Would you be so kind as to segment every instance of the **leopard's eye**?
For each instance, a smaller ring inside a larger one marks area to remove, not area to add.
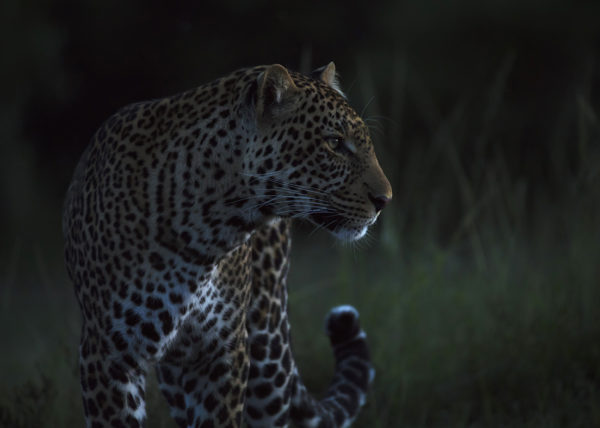
[[[356,154],[356,147],[352,141],[348,140],[341,136],[337,135],[331,135],[333,136],[326,137],[325,140],[330,149],[338,153],[345,154]]]
[[[326,138],[326,141],[328,145],[333,151],[340,152],[344,151],[346,149],[345,142],[344,138],[340,136],[330,136]]]

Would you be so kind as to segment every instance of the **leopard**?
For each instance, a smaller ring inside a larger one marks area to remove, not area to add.
[[[326,317],[326,329],[336,362],[333,376],[320,400],[312,396],[304,384],[292,353],[286,281],[290,262],[292,221],[305,221],[345,242],[362,238],[392,197],[392,188],[377,159],[368,127],[348,102],[340,87],[334,62],[307,74],[299,73],[277,64],[243,68],[196,88],[172,96],[131,104],[118,110],[100,126],[80,158],[67,191],[63,211],[63,229],[66,265],[81,312],[82,324],[79,351],[79,370],[86,427],[140,427],[146,425],[146,378],[152,369],[175,422],[179,427],[288,427],[349,427],[364,404],[374,373],[365,331],[361,329],[358,311],[351,306],[335,306]]]

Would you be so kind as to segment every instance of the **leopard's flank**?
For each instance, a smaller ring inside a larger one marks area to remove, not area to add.
[[[75,288],[83,319],[79,361],[84,409],[87,427],[140,427],[145,421],[145,380],[148,370],[155,368],[161,389],[179,426],[209,427],[276,426],[336,427],[349,425],[358,413],[373,374],[365,336],[358,323],[358,313],[349,306],[332,309],[326,324],[336,360],[335,376],[322,400],[312,399],[303,385],[290,348],[286,282],[290,250],[290,218],[301,218],[328,230],[343,241],[362,238],[392,196],[391,187],[377,161],[367,127],[345,99],[337,83],[332,63],[306,76],[276,65],[243,69],[205,85],[171,97],[129,105],[116,113],[99,128],[78,164],[66,198],[63,220],[67,268]]]

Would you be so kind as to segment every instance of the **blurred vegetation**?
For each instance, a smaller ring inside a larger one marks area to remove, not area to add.
[[[63,268],[60,217],[61,200],[78,157],[95,129],[114,109],[136,100],[159,97],[200,84],[242,66],[277,62],[304,72],[334,59],[351,102],[370,124],[381,162],[394,185],[394,200],[368,237],[352,246],[342,246],[305,225],[297,224],[290,282],[290,307],[296,356],[306,382],[314,392],[323,391],[331,373],[332,359],[321,322],[330,307],[343,302],[357,306],[370,340],[377,373],[371,395],[356,425],[368,427],[419,426],[600,426],[600,123],[599,4],[591,2],[530,1],[382,1],[365,3],[327,2],[313,5],[234,0],[207,2],[10,0],[0,3],[0,37],[4,62],[0,72],[0,235],[0,334],[8,351],[0,354],[0,426],[80,426],[82,419],[77,369],[78,309]],[[153,386],[149,391],[149,426],[171,426],[164,404]]]

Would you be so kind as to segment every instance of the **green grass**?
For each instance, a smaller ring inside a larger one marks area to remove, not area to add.
[[[320,326],[309,313],[296,314],[302,306],[312,306],[314,312],[324,313],[327,307],[342,301],[352,303],[360,310],[364,328],[368,332],[377,374],[369,401],[358,422],[358,426],[593,426],[600,423],[600,345],[597,341],[600,333],[600,302],[599,271],[597,265],[584,267],[576,254],[547,254],[542,262],[535,262],[516,251],[511,254],[496,254],[484,271],[451,250],[431,248],[410,255],[406,261],[381,255],[379,262],[368,263],[368,268],[352,260],[353,254],[342,254],[339,281],[330,289],[320,289],[322,285],[309,286],[313,292],[304,291],[305,297],[292,295],[292,320],[300,347],[296,351],[306,382],[316,390],[324,389],[328,366],[318,369],[320,356],[327,350],[324,344],[315,345],[307,329],[316,329]]]

